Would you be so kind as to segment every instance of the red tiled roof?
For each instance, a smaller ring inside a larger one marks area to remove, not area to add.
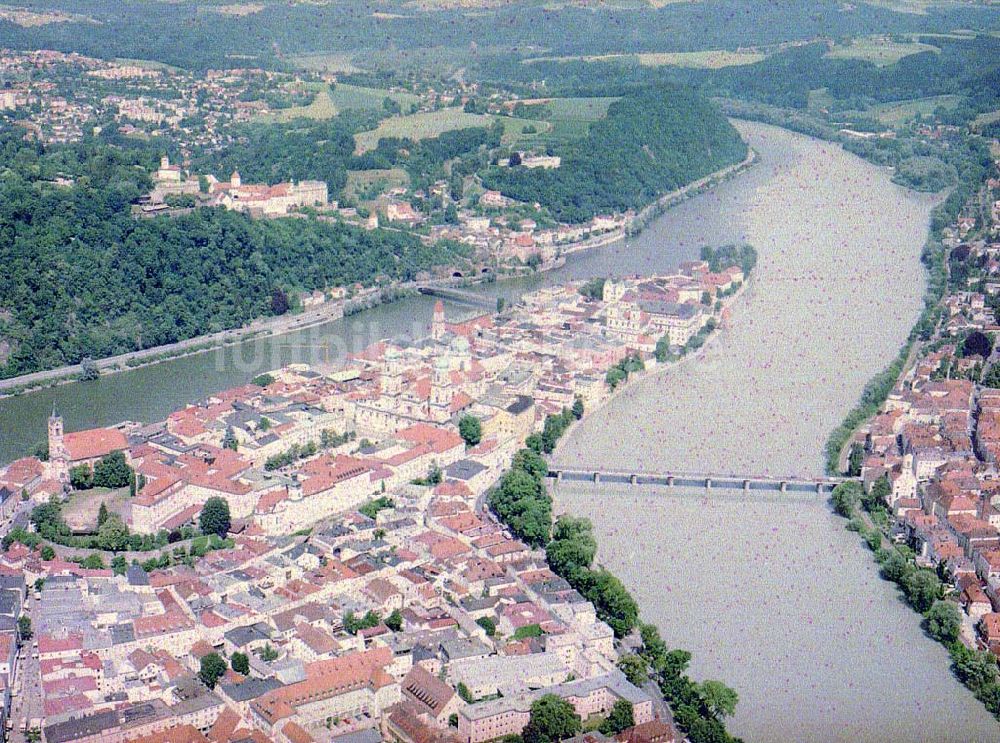
[[[67,433],[64,436],[64,445],[70,461],[77,461],[102,457],[115,451],[122,451],[128,448],[128,443],[124,433],[116,429],[102,428],[96,428],[83,431]]]

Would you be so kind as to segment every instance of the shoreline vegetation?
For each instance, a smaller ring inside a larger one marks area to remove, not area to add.
[[[136,369],[241,344],[254,339],[271,338],[308,329],[382,305],[391,303],[413,294],[413,286],[406,285],[380,288],[366,287],[366,293],[357,299],[341,303],[331,303],[301,314],[259,318],[247,325],[164,345],[48,370],[42,370],[0,380],[0,399],[29,393],[76,382],[87,381],[103,376]],[[748,154],[741,162],[732,164],[659,197],[633,217],[625,228],[564,246],[560,253],[562,257],[606,246],[622,239],[639,235],[652,220],[681,203],[720,185],[756,164],[758,155],[749,147]],[[520,277],[521,272],[502,276],[461,282],[462,287],[497,281],[504,281]],[[558,260],[539,266],[536,272],[544,273],[564,265],[564,260]],[[421,284],[432,284],[437,282],[428,281]]]

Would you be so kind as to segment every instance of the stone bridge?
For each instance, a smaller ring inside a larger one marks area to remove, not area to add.
[[[831,492],[837,485],[850,481],[855,478],[833,477],[814,478],[803,476],[775,476],[765,475],[676,472],[654,472],[638,470],[612,470],[597,468],[575,468],[552,467],[547,475],[557,483],[567,481],[635,485],[651,485],[667,487],[741,490],[747,492],[813,493],[824,494]]]

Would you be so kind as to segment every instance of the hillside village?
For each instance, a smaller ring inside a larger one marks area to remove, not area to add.
[[[0,556],[6,719],[24,717],[48,741],[132,740],[151,741],[460,741],[478,743],[521,732],[541,695],[557,695],[593,724],[629,712],[614,733],[589,732],[579,740],[663,743],[680,739],[658,691],[618,667],[630,640],[616,636],[610,618],[553,571],[534,537],[501,524],[487,506],[493,487],[516,459],[550,450],[566,425],[606,400],[629,375],[696,349],[727,316],[729,304],[747,278],[735,252],[683,264],[676,275],[581,282],[528,294],[511,312],[449,320],[440,301],[434,308],[430,336],[412,344],[377,342],[334,370],[292,365],[182,408],[158,423],[66,432],[56,410],[49,421],[49,459],[22,458],[0,472],[3,516],[16,520]],[[118,497],[101,500],[89,486],[123,468]],[[30,655],[18,656],[15,633],[27,617],[33,639]],[[206,515],[224,504],[225,517],[217,532]],[[85,502],[84,527],[69,528]]]

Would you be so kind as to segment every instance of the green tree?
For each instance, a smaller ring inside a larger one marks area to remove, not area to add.
[[[612,390],[616,389],[618,385],[626,379],[626,372],[622,369],[616,366],[607,371],[605,381]]]
[[[582,722],[571,703],[553,694],[545,694],[531,704],[529,721],[522,733],[523,743],[555,743],[574,736],[582,731]]]
[[[496,623],[494,619],[488,616],[484,616],[477,619],[476,622],[480,627],[482,627],[488,637],[493,637],[496,633]]]
[[[94,570],[102,570],[106,567],[103,559],[100,553],[94,552],[90,554],[80,563],[83,568]]]
[[[998,675],[998,667],[996,657],[988,651],[983,651],[969,648],[961,643],[953,643],[950,649],[953,670],[958,678],[975,693],[990,684],[996,683]]]
[[[902,554],[897,549],[893,549],[888,556],[882,563],[880,572],[885,579],[893,582],[899,584],[915,569],[911,562]]]
[[[600,732],[606,735],[615,735],[635,725],[634,716],[633,704],[627,700],[623,699],[617,699],[614,704],[611,711],[599,727]]]
[[[456,691],[460,698],[467,703],[473,703],[475,699],[465,683],[461,681],[459,681],[456,688]]]
[[[117,514],[111,514],[100,527],[98,531],[97,543],[100,548],[104,550],[117,552],[127,549],[129,542],[129,531],[127,526]]]
[[[855,512],[860,502],[862,489],[860,483],[852,481],[837,485],[832,493],[831,498],[837,513],[846,518],[850,518]]]
[[[17,621],[18,633],[22,641],[27,641],[31,639],[33,635],[31,618],[26,615],[21,615]]]
[[[628,681],[637,687],[642,687],[648,679],[648,666],[646,660],[640,655],[629,653],[621,656],[617,665],[626,677]]]
[[[109,488],[117,488],[129,486],[132,475],[132,469],[129,465],[123,452],[117,451],[105,456],[95,464],[93,480],[95,486]]]
[[[948,601],[936,601],[926,613],[923,624],[925,629],[929,635],[943,644],[948,645],[956,641],[959,636],[961,624],[961,616],[959,608],[953,603]]]
[[[464,415],[459,422],[459,432],[468,447],[476,446],[482,439],[482,428],[481,421],[473,415]]]
[[[864,448],[860,443],[856,442],[851,445],[848,461],[848,475],[852,477],[856,477],[860,476],[864,460],[865,453]]]
[[[582,398],[576,395],[572,407],[572,413],[575,419],[579,420],[582,418],[585,411],[584,408],[584,404]]]
[[[98,527],[102,526],[106,522],[109,517],[109,512],[105,503],[102,501],[98,510],[97,523]]]
[[[515,455],[512,461],[512,469],[525,471],[540,481],[548,475],[548,466],[545,460],[540,454],[529,448],[519,450]]]
[[[225,675],[227,669],[227,665],[224,659],[218,653],[212,652],[202,657],[200,663],[200,669],[198,675],[201,681],[210,689],[214,689],[220,678]]]
[[[214,496],[207,499],[200,514],[199,523],[202,532],[206,534],[216,534],[224,538],[231,526],[230,508],[227,500],[221,497]]]
[[[236,651],[232,654],[231,661],[232,670],[243,675],[249,675],[250,669],[249,657],[244,653]]]
[[[543,441],[541,435],[537,433],[533,433],[526,438],[525,445],[528,449],[537,453],[541,454],[543,450]]]
[[[908,601],[917,611],[922,613],[928,611],[931,607],[941,596],[941,584],[933,570],[919,569],[906,576],[901,584]]]
[[[868,493],[862,496],[862,502],[867,510],[872,511],[885,506],[891,496],[892,487],[887,476],[883,475],[873,483]]]
[[[238,442],[234,430],[232,426],[228,426],[222,442],[222,446],[233,451],[237,451],[238,447]]]
[[[56,553],[54,549],[51,545],[45,544],[41,549],[40,553],[42,560],[46,561],[50,561],[56,558]]]
[[[279,657],[278,651],[269,644],[268,642],[261,651],[261,659],[266,662],[271,662],[275,660]]]
[[[401,613],[399,609],[395,609],[385,618],[384,623],[387,628],[394,632],[398,632],[402,630],[403,620]]]
[[[128,569],[128,563],[126,559],[123,555],[116,555],[111,562],[111,567],[115,575],[121,576],[125,575]]]
[[[93,488],[93,472],[90,466],[86,464],[81,464],[71,468],[69,474],[71,486],[77,490],[83,490]]]
[[[708,680],[700,685],[699,692],[704,703],[711,713],[717,717],[723,717],[732,716],[738,703],[738,694],[720,681]]]

